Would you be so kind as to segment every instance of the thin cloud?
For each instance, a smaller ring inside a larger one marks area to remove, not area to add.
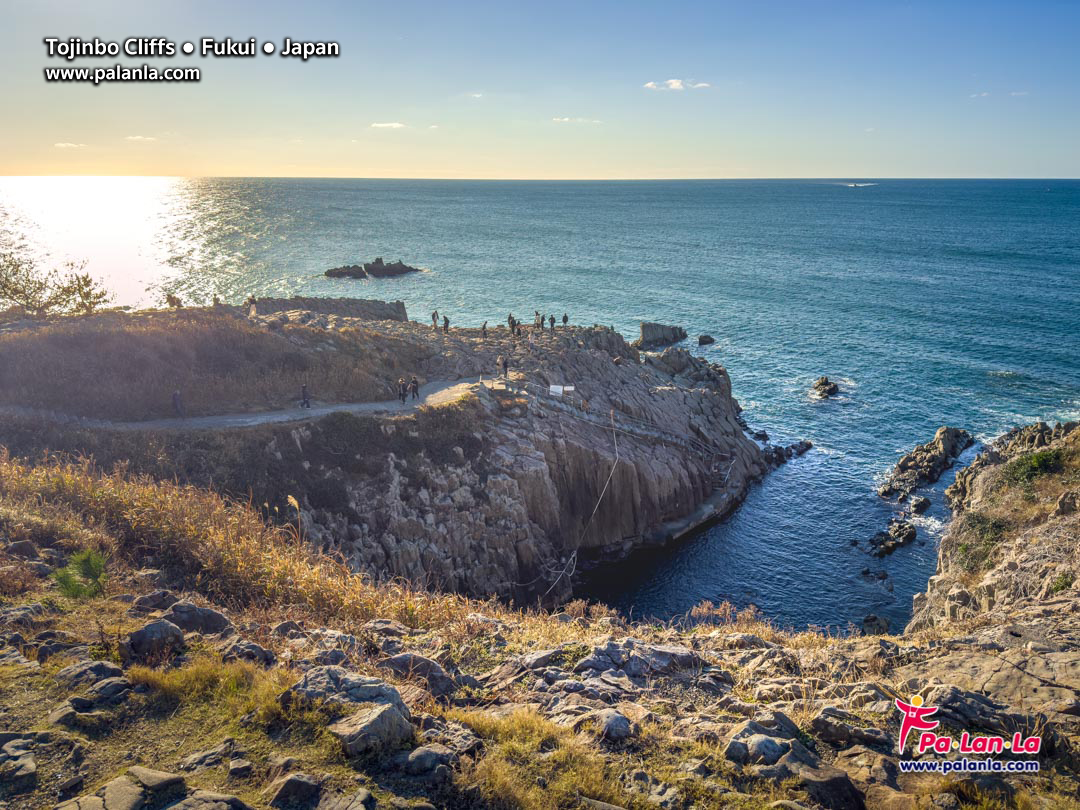
[[[686,89],[703,89],[711,87],[710,83],[679,79],[668,79],[663,81],[651,81],[647,82],[642,86],[646,89],[655,90],[661,90],[682,91]]]
[[[594,124],[601,124],[603,121],[596,119],[591,119],[580,117],[553,117],[552,121],[556,123]]]
[[[1009,96],[1025,96],[1029,95],[1029,91],[1012,91]]]
[[[990,96],[990,92],[984,91],[982,92],[970,94],[969,98],[977,98],[986,97]]]
[[[432,129],[438,129],[440,125],[436,124],[432,124],[427,128]]]
[[[371,124],[371,128],[384,129],[398,129],[407,128],[406,124],[399,122],[376,122]]]
[[[84,148],[88,145],[81,143],[63,142],[54,143],[54,148],[67,149],[79,149]]]
[[[864,129],[864,132],[869,133],[873,133],[877,130],[876,129],[875,127],[868,127]]]
[[[125,136],[125,140],[131,142],[154,142],[158,138],[150,136],[134,135],[129,136]]]
[[[484,94],[480,92],[474,92],[468,94],[469,97],[474,99],[478,99],[482,98]]]

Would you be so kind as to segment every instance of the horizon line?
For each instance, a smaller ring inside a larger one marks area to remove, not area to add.
[[[1,174],[0,178],[19,179],[42,178],[153,178],[186,179],[357,180],[475,182],[721,182],[817,180],[826,181],[851,181],[864,180],[885,181],[936,180],[940,181],[975,180],[1000,181],[1010,180],[1023,181],[1078,181],[1080,177],[1056,176],[989,176],[981,175],[959,176],[886,176],[852,175],[821,176],[815,175],[766,176],[750,177],[554,177],[548,178],[526,177],[463,177],[324,175],[282,175],[254,174],[248,175],[186,174]]]

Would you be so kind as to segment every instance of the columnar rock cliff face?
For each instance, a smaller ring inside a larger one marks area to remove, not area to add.
[[[346,503],[304,509],[306,534],[323,548],[342,553],[357,569],[478,595],[563,598],[570,593],[573,573],[589,565],[620,558],[638,547],[664,542],[674,530],[668,523],[688,516],[708,501],[715,516],[730,510],[742,499],[749,484],[768,469],[760,447],[745,435],[726,371],[678,349],[643,357],[618,334],[606,329],[566,329],[513,340],[505,329],[491,331],[484,341],[474,331],[445,334],[414,324],[379,324],[377,340],[405,340],[431,346],[431,354],[418,370],[421,380],[462,380],[442,408],[476,437],[441,459],[424,452],[394,452],[392,439],[372,474],[354,475],[327,464],[323,473],[343,486]],[[292,441],[301,451],[318,437],[319,425],[293,429]],[[381,427],[386,434],[416,430],[410,424],[389,419]],[[494,380],[499,355],[507,359],[511,381]],[[349,328],[349,319],[329,318],[327,328]],[[573,393],[551,394],[551,386],[573,386]]]

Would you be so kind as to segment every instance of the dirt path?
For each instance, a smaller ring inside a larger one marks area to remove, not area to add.
[[[381,402],[347,403],[316,405],[307,410],[296,407],[286,410],[216,415],[182,418],[168,418],[133,422],[115,421],[80,417],[69,414],[10,406],[0,406],[0,414],[43,417],[52,421],[69,423],[83,428],[138,431],[145,430],[204,430],[241,428],[269,424],[306,421],[334,413],[411,412],[421,405],[439,405],[454,401],[475,388],[480,383],[480,377],[455,381],[433,381],[421,386],[419,400],[408,400],[404,406],[397,399]]]

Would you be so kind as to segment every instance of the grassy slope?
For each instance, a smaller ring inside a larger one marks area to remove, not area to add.
[[[393,398],[398,376],[414,372],[426,351],[418,345],[381,336],[374,341],[363,328],[331,332],[287,324],[279,333],[251,325],[227,311],[194,309],[175,312],[109,313],[85,317],[59,319],[28,329],[0,334],[0,404],[46,409],[117,420],[136,420],[173,416],[171,393],[179,388],[187,414],[193,416],[285,407],[298,402],[301,384],[307,383],[313,397],[321,401],[379,401]]]

